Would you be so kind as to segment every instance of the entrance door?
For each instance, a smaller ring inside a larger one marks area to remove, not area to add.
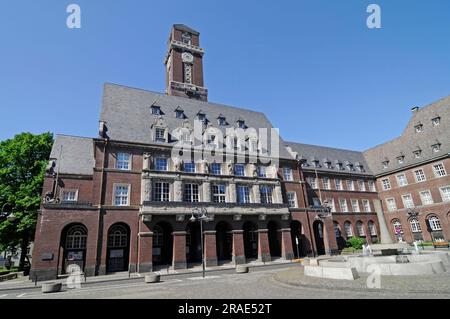
[[[107,260],[107,272],[115,272],[126,271],[128,270],[129,256],[129,233],[128,228],[124,225],[113,225],[110,229],[108,233]]]
[[[258,258],[258,236],[257,227],[254,223],[250,222],[246,222],[243,227],[244,233],[243,232],[245,257],[248,258]]]
[[[83,225],[72,225],[67,231],[65,239],[64,248],[63,273],[72,272],[76,269],[78,269],[82,272],[84,271],[86,256],[87,230]],[[76,267],[75,269],[72,267]]]
[[[317,250],[318,255],[323,255],[325,254],[325,250],[323,236],[323,232],[324,228],[323,227],[323,223],[319,221],[315,221],[313,225],[315,239]]]

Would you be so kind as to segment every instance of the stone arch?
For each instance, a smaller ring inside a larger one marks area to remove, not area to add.
[[[130,238],[130,227],[126,223],[121,222],[111,225],[108,231],[107,249],[107,253],[106,272],[114,272],[127,271],[129,267]]]

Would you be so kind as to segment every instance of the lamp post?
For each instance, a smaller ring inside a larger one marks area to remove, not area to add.
[[[210,218],[207,214],[207,212],[206,208],[202,207],[198,208],[197,206],[193,211],[190,219],[190,222],[194,222],[199,221],[200,223],[201,243],[201,247],[202,267],[202,275],[204,279],[205,277],[205,267],[204,248],[204,242],[203,225],[203,221],[207,222],[211,219]]]

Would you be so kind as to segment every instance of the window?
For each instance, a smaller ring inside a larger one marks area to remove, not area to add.
[[[441,187],[440,190],[443,203],[444,202],[449,202],[450,200],[450,186],[444,186],[446,187]]]
[[[210,169],[211,167],[211,174],[216,175],[221,175],[221,164],[219,163],[212,163]]]
[[[364,172],[364,166],[360,164],[357,165],[358,171],[363,172]]]
[[[396,176],[397,178],[398,185],[399,187],[403,187],[408,185],[407,179],[405,174],[400,174]]]
[[[333,226],[336,238],[340,238],[341,236],[341,232],[339,226],[339,224],[335,222],[334,221]]]
[[[216,136],[214,135],[211,134],[207,135],[207,146],[210,147],[217,147],[216,140]]]
[[[339,179],[335,179],[335,182],[336,190],[342,190],[342,181]]]
[[[334,199],[330,198],[332,199],[327,199],[327,202],[330,208],[331,208],[331,212],[336,212],[336,208],[335,204]]]
[[[418,182],[422,182],[426,180],[426,178],[423,170],[421,169],[417,169],[419,170],[414,171],[416,181]]]
[[[155,169],[158,171],[167,171],[168,169],[168,163],[166,158],[156,158],[155,161]]]
[[[262,166],[259,166],[257,169],[258,173],[258,177],[262,177],[263,178],[267,177],[266,174],[266,167]]]
[[[308,183],[312,189],[317,189],[317,185],[316,178],[312,177],[310,177],[306,180],[308,180]]]
[[[363,224],[361,221],[358,221],[356,224],[357,235],[360,237],[365,237],[365,234]]]
[[[80,225],[75,225],[77,226],[72,226],[67,233],[66,244],[66,248],[69,249],[84,249],[86,248],[87,238],[87,233],[86,228]]]
[[[179,109],[175,111],[176,118],[179,119],[184,119],[185,117],[184,111],[183,110],[179,110]]]
[[[354,212],[360,212],[359,201],[355,199],[353,199],[351,200],[352,210]]]
[[[343,164],[340,162],[336,162],[336,165],[339,170],[342,170],[343,168]]]
[[[183,168],[184,172],[193,173],[195,173],[196,169],[196,166],[194,162],[186,162],[184,163],[183,164]]]
[[[165,142],[165,129],[160,128],[156,128],[155,133],[155,138],[156,142]]]
[[[245,121],[243,120],[238,120],[237,123],[239,128],[245,129]]]
[[[444,167],[442,163],[438,163],[440,164],[433,165],[434,172],[436,177],[441,177],[446,176],[446,172]]]
[[[345,222],[344,225],[344,229],[347,237],[350,238],[348,237],[353,237],[353,232],[352,227],[350,222]]]
[[[130,158],[131,160],[131,155],[127,153],[117,153],[116,160],[116,169],[125,170],[130,170],[131,168],[131,163]]]
[[[111,228],[108,235],[108,240],[107,247],[110,248],[114,248],[127,247],[128,240],[128,236],[127,231],[125,227],[120,225],[116,225]]]
[[[341,212],[348,212],[348,208],[346,199],[339,199],[340,208]]]
[[[433,231],[441,231],[442,229],[440,221],[436,216],[432,216],[434,217],[429,218],[429,223],[432,230]]]
[[[199,185],[197,184],[190,184],[190,183],[184,185],[184,201],[187,202],[199,202]]]
[[[415,158],[417,159],[421,157],[421,152],[423,151],[419,150],[417,150],[413,152]]]
[[[115,206],[128,206],[129,204],[129,185],[115,185],[114,188],[114,202]]]
[[[382,164],[383,169],[387,169],[389,164],[389,161],[387,160],[385,161],[383,161]]]
[[[429,205],[434,203],[432,196],[430,191],[426,190],[421,192],[420,193],[421,200],[423,205]]]
[[[313,205],[314,207],[318,207],[321,206],[321,200],[318,198],[314,197],[313,199],[312,197]]]
[[[288,167],[284,167],[283,170],[283,177],[285,181],[292,181],[293,179],[292,169]]]
[[[347,180],[347,189],[352,191],[356,190],[354,188],[354,184],[353,180]]]
[[[352,164],[347,164],[346,166],[349,171],[354,171],[354,165]]]
[[[418,233],[422,231],[421,228],[419,221],[416,219],[411,219],[410,222],[411,229],[413,233]]]
[[[222,116],[219,116],[218,119],[218,124],[221,126],[225,126],[227,125],[226,118]]]
[[[328,161],[324,161],[324,164],[325,168],[330,169],[331,169],[331,162],[327,160]]]
[[[382,181],[382,185],[384,190],[388,190],[392,188],[391,187],[389,179],[383,179]]]
[[[245,166],[242,164],[235,164],[235,175],[238,176],[245,176]]]
[[[226,189],[225,185],[221,184],[217,184],[212,186],[213,200],[213,202],[218,203],[225,203],[226,200],[225,195]]]
[[[205,123],[206,121],[206,115],[203,113],[199,112],[197,115],[197,119],[202,122]]]
[[[403,164],[404,162],[404,160],[405,156],[401,156],[397,157],[397,159],[399,164]]]
[[[181,142],[185,143],[186,144],[190,144],[191,142],[191,136],[190,132],[188,132],[184,131],[183,133],[182,131],[180,138]]]
[[[154,115],[161,115],[161,110],[159,106],[152,106],[151,109],[151,113]]]
[[[388,211],[393,211],[397,210],[397,208],[396,203],[394,198],[390,198],[386,199],[386,200]]]
[[[155,182],[154,185],[154,201],[163,202],[168,202],[169,200],[169,183],[167,182]]]
[[[358,186],[360,191],[366,191],[366,189],[365,185],[364,180],[358,180]]]
[[[432,147],[432,151],[435,153],[439,152],[441,147],[441,144],[439,143],[435,144],[434,144],[430,147]]]
[[[415,130],[418,134],[419,133],[423,131],[423,125],[421,124],[415,126]]]
[[[327,189],[331,189],[330,188],[329,178],[328,177],[324,177],[322,178],[323,188],[329,190]]]
[[[402,196],[402,200],[403,202],[404,208],[412,208],[414,207],[414,203],[411,195],[409,194],[407,194]]]
[[[297,207],[297,203],[296,194],[295,192],[287,192],[287,200],[289,207],[295,207],[293,208]]]
[[[375,182],[373,180],[369,180],[368,182],[369,190],[372,192],[376,192]]]
[[[440,119],[442,118],[438,117],[436,117],[432,119],[432,122],[433,126],[438,126],[440,123]]]
[[[397,235],[403,234],[403,231],[402,226],[400,222],[401,221],[395,220],[392,224],[394,229],[394,233]]]
[[[369,212],[371,211],[370,204],[369,200],[365,199],[362,200],[364,212]]]
[[[313,161],[313,166],[317,168],[321,167],[320,166],[319,160],[313,160],[312,163]]]
[[[260,195],[261,203],[264,204],[270,204],[274,201],[273,200],[272,194],[273,190],[272,186],[262,185],[260,187]]]
[[[77,191],[75,190],[64,190],[62,195],[62,201],[65,202],[73,202],[77,201]]]
[[[377,236],[377,232],[375,224],[373,221],[369,221],[368,224],[369,231],[371,236]]]
[[[237,189],[238,193],[238,203],[239,203],[243,204],[250,203],[249,187],[247,186],[242,185],[238,185]]]

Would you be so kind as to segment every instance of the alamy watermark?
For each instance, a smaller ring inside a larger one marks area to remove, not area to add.
[[[79,5],[77,4],[69,4],[66,9],[66,12],[70,14],[69,15],[66,20],[66,22],[67,28],[72,29],[80,29],[81,27],[81,9]]]
[[[381,7],[377,4],[370,4],[367,8],[367,13],[371,13],[370,14],[367,19],[366,23],[368,28],[371,29],[381,29]]]

